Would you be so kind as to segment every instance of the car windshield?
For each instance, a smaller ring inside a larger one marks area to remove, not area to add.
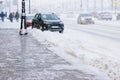
[[[93,15],[89,14],[81,14],[82,17],[91,17]]]
[[[102,15],[110,15],[110,13],[108,12],[102,12],[98,14]]]
[[[27,15],[26,20],[31,20],[35,17],[33,16],[28,16]]]
[[[45,20],[58,20],[59,18],[54,14],[42,14],[42,19]]]

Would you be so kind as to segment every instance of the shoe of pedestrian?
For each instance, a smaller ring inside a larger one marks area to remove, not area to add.
[[[24,33],[24,35],[27,35],[29,33]]]
[[[19,35],[23,35],[21,31],[20,30]]]

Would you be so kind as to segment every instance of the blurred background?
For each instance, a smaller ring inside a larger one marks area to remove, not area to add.
[[[44,12],[49,12],[64,13],[79,13],[85,11],[91,12],[106,11],[111,11],[113,12],[118,11],[119,13],[120,9],[120,0],[25,0],[26,2],[26,12],[29,13]],[[21,12],[21,1],[23,0],[0,0],[0,11],[9,12],[7,13],[11,12],[15,12],[17,11]]]

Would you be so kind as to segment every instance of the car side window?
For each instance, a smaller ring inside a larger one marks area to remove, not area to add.
[[[34,18],[37,18],[38,16],[38,14],[36,14]]]
[[[80,13],[79,18],[81,18],[81,14]]]
[[[40,21],[41,19],[41,15],[39,13],[38,18]]]

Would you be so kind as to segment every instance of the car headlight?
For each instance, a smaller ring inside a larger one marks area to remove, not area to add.
[[[49,22],[44,22],[44,24],[49,24]]]
[[[58,23],[63,24],[63,22],[61,21]]]
[[[92,18],[93,22],[95,19],[96,18]]]
[[[81,18],[82,21],[84,21],[84,18]]]

